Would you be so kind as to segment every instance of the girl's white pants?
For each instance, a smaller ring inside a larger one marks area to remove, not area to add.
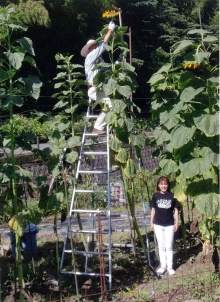
[[[172,269],[173,267],[173,250],[174,230],[174,225],[168,226],[163,227],[165,226],[155,225],[154,223],[154,229],[158,244],[159,252],[160,264],[162,268]]]
[[[112,104],[110,98],[105,96],[105,95],[104,91],[100,90],[101,91],[96,91],[97,88],[93,86],[94,87],[90,87],[88,91],[88,96],[91,100],[96,101],[102,100],[108,107],[108,109],[110,109],[112,108]],[[104,121],[106,116],[106,112],[102,111],[101,112],[97,118],[97,119],[94,125],[94,128],[100,130],[104,130],[104,129],[106,125],[105,121]]]

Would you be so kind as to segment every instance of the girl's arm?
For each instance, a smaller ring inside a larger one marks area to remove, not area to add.
[[[154,231],[154,224],[153,221],[154,223],[155,212],[155,208],[152,207],[151,210],[150,226],[151,231]]]
[[[174,227],[174,231],[175,233],[178,229],[178,225],[179,213],[177,208],[174,208],[174,216],[175,222]]]

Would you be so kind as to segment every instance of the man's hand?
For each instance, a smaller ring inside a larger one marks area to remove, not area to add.
[[[108,26],[108,29],[114,31],[115,26],[116,26],[114,22],[112,21],[111,20]]]
[[[105,36],[104,38],[104,42],[107,43],[108,43],[109,40],[113,32],[115,27],[115,23],[112,21],[111,20],[108,26],[108,31]]]

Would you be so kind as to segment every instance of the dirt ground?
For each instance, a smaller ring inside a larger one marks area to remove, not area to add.
[[[148,262],[139,245],[137,245],[136,255],[129,249],[113,254],[113,260],[112,264],[113,272],[113,287],[111,291],[107,291],[106,295],[100,296],[101,289],[99,280],[92,281],[88,278],[78,278],[78,284],[81,296],[80,301],[98,302],[99,301],[110,301],[117,302],[121,301],[136,302],[146,302],[150,301],[167,302],[165,301],[175,302],[179,301],[186,302],[196,302],[200,301],[209,302],[215,302],[220,301],[219,279],[219,274],[214,273],[215,269],[212,259],[213,255],[211,246],[206,256],[203,255],[203,248],[202,243],[198,240],[191,240],[191,248],[188,244],[186,252],[184,251],[181,240],[181,236],[177,236],[175,242],[174,263],[176,274],[170,277],[166,272],[163,278],[159,278],[153,273],[152,269],[148,266]],[[42,228],[37,235],[38,255],[34,264],[31,262],[24,264],[24,274],[26,282],[27,301],[60,301],[57,272],[56,268],[55,245],[55,239],[52,221],[47,220]],[[10,252],[6,251],[0,258],[1,263],[1,292],[0,301],[10,302],[19,300],[16,296],[16,290],[14,279],[13,281],[14,262]],[[62,276],[61,285],[63,297],[62,301],[71,302],[78,301],[75,297],[75,286],[74,275],[69,276]],[[151,248],[150,256],[152,267],[156,269],[159,263],[155,252],[153,238],[150,233],[149,239]],[[8,238],[3,236],[0,247],[2,251],[10,243]],[[59,250],[61,255],[64,237],[61,228],[60,235]],[[91,284],[85,286],[89,281]]]

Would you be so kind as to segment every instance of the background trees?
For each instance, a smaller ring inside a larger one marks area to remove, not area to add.
[[[167,59],[169,55],[171,45],[179,40],[183,39],[190,28],[199,26],[199,6],[203,28],[212,30],[214,34],[218,31],[218,0],[184,1],[180,0],[158,0],[141,1],[135,0],[124,0],[106,1],[98,0],[93,1],[87,0],[46,0],[42,1],[28,0],[15,0],[11,1],[7,0],[2,0],[0,5],[5,6],[11,3],[16,5],[19,12],[23,11],[25,20],[28,24],[29,28],[27,34],[33,41],[35,49],[37,65],[40,71],[43,84],[41,96],[38,105],[29,99],[25,109],[31,109],[35,108],[47,111],[51,110],[55,102],[50,97],[53,93],[52,79],[56,76],[56,69],[55,54],[60,53],[66,55],[70,55],[74,54],[74,63],[83,64],[84,60],[80,55],[80,49],[85,44],[88,39],[97,37],[101,28],[107,22],[102,17],[102,13],[106,10],[112,8],[112,2],[122,9],[122,16],[123,24],[131,28],[132,32],[132,50],[133,64],[137,70],[139,87],[134,95],[137,105],[141,107],[143,116],[149,115],[150,87],[146,83],[150,77]],[[128,36],[123,38],[128,42]]]

